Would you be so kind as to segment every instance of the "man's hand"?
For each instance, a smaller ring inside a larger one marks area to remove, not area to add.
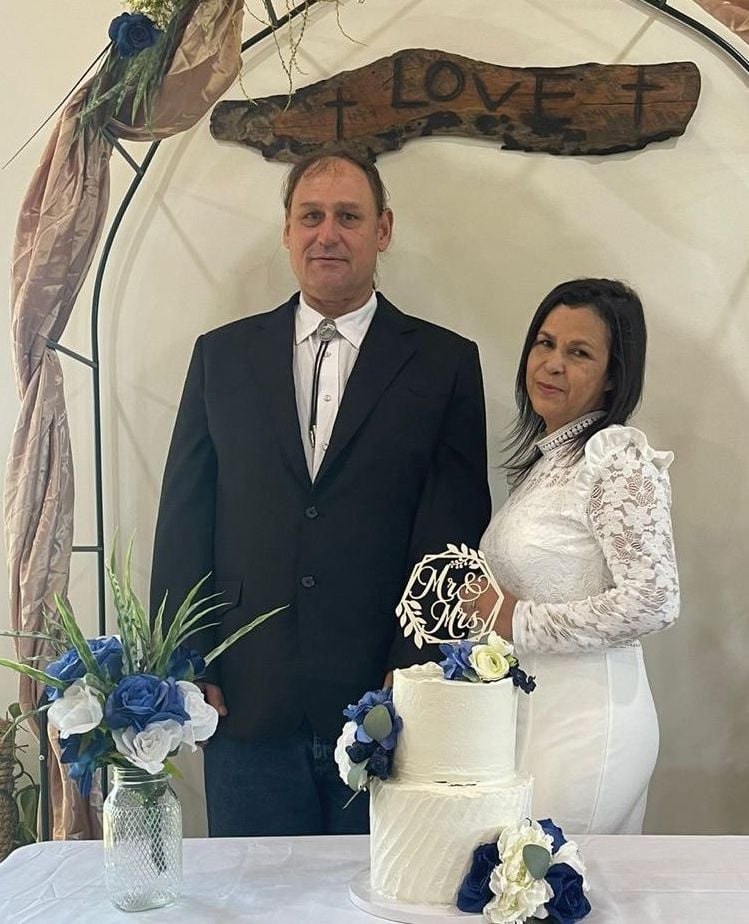
[[[203,692],[205,698],[209,705],[213,706],[221,717],[228,715],[228,710],[226,706],[221,688],[218,685],[206,682],[199,682],[198,685]]]

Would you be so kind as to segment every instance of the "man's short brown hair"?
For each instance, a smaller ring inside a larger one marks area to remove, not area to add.
[[[332,161],[339,160],[347,161],[362,170],[366,176],[374,197],[377,215],[381,215],[387,206],[387,192],[374,162],[360,156],[347,149],[343,148],[330,150],[325,153],[308,155],[296,163],[287,174],[283,189],[283,202],[286,215],[289,212],[294,192],[301,178],[308,173],[322,172],[328,168]]]

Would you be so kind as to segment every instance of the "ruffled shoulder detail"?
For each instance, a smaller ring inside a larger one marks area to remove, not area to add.
[[[649,469],[653,476],[660,474],[665,475],[674,458],[673,452],[655,450],[650,446],[644,433],[640,430],[631,426],[613,425],[594,434],[585,445],[584,461],[576,481],[579,488],[586,492],[590,490],[594,481],[599,479],[607,473]]]

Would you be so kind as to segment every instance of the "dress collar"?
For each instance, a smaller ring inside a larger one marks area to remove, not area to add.
[[[568,443],[595,422],[605,416],[605,412],[600,410],[586,414],[538,440],[535,445],[543,454],[547,454],[556,449]]]

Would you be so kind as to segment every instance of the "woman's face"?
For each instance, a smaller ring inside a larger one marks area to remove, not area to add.
[[[533,409],[545,421],[547,433],[553,432],[587,413],[604,407],[604,395],[609,386],[607,374],[610,350],[610,339],[607,326],[594,309],[587,306],[569,307],[561,303],[553,309],[544,320],[529,353],[526,366],[526,386]]]

